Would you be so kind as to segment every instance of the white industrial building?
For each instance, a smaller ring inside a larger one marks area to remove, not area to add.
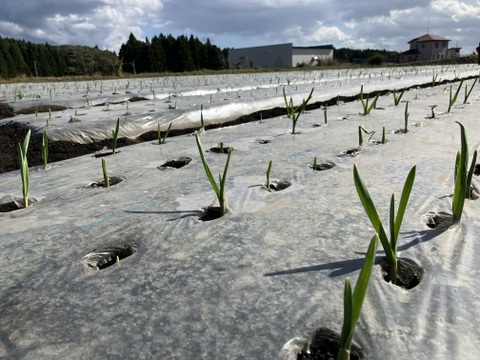
[[[333,45],[329,45],[305,47],[294,47],[292,43],[272,45],[254,47],[235,49],[229,49],[228,58],[229,56],[229,68],[233,69],[238,68],[286,68],[304,65],[312,66],[333,61]]]

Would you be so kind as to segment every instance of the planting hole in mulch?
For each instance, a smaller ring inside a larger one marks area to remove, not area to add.
[[[103,151],[101,152],[95,153],[93,156],[93,157],[98,158],[109,156],[114,154],[114,152],[112,151]],[[120,151],[115,151],[115,154],[120,153]]]
[[[199,218],[200,221],[205,222],[215,220],[221,217],[222,217],[221,212],[221,210],[219,206],[210,206],[202,209],[202,214]],[[229,210],[225,211],[228,212],[228,211]]]
[[[451,227],[454,223],[453,216],[451,213],[443,212],[436,213],[430,212],[424,216],[426,224],[429,228],[433,229],[442,230]]]
[[[343,152],[338,156],[349,156],[354,157],[362,153],[362,151],[361,147],[356,147],[358,148],[354,148],[341,151]]]
[[[278,180],[280,181],[275,181],[271,182],[269,187],[268,190],[271,191],[280,191],[285,189],[291,186],[291,184],[289,181],[283,180]],[[265,188],[267,188],[266,186],[265,184]]]
[[[189,164],[189,163],[194,160],[192,158],[183,156],[172,160],[170,160],[159,166],[158,168],[162,170],[165,169],[174,168],[176,169],[181,168]]]
[[[423,277],[424,273],[423,268],[412,260],[407,258],[397,258],[397,268],[398,266],[397,275],[397,280],[395,285],[405,289],[409,290],[417,286],[421,281]],[[388,274],[389,266],[386,257],[380,260],[380,265],[382,269],[382,274],[385,280],[388,281]]]
[[[340,340],[340,335],[333,331],[326,328],[318,328],[311,337],[311,339],[297,355],[297,360],[324,360],[337,359],[339,350]],[[363,359],[363,353],[359,345],[352,342],[351,348],[350,359],[355,360]]]
[[[480,176],[480,164],[476,164],[474,170],[474,174],[478,176],[479,174]]]
[[[121,177],[111,176],[113,177],[109,177],[110,187],[111,187],[120,183],[125,179]],[[90,187],[94,188],[101,187],[105,188],[105,182],[106,181],[102,180],[91,184]]]
[[[309,167],[313,169],[311,170],[320,171],[329,170],[336,166],[335,163],[328,161],[327,162],[315,164],[315,168],[313,164],[310,164]]]
[[[24,204],[24,200],[19,198],[15,198],[15,201],[13,197],[7,195],[4,198],[0,199],[0,213],[5,212],[10,212],[22,209],[25,209]],[[38,201],[37,200],[33,198],[29,198],[28,205],[29,203],[29,207],[36,203]]]
[[[253,142],[259,144],[267,144],[271,143],[271,140],[265,139],[257,139]]]
[[[116,264],[120,265],[121,260],[132,255],[137,251],[137,247],[132,245],[124,244],[124,245],[108,247],[99,250],[95,250],[86,255],[82,258],[82,262],[85,267],[88,271],[96,271],[103,270],[111,266]]]
[[[234,150],[233,147],[226,146],[223,142],[220,143],[211,147],[210,150],[211,152],[218,153],[223,153],[228,154],[229,152]]]
[[[14,201],[3,204],[0,205],[0,212],[9,212],[14,211],[20,209],[20,208]]]

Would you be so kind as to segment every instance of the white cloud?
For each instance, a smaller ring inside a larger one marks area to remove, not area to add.
[[[2,0],[2,8],[0,12],[0,36],[20,38],[30,41],[54,44],[95,45],[117,51],[128,39],[131,32],[139,39],[161,34],[188,35],[193,34],[204,41],[208,37],[220,47],[232,47],[291,42],[299,46],[323,44],[332,44],[336,47],[371,48],[382,48],[401,51],[406,49],[408,41],[427,32],[428,24],[431,33],[450,38],[464,48],[473,49],[478,45],[478,21],[480,17],[480,0],[373,0],[369,1],[347,0],[138,0],[22,0],[20,6],[18,0]]]

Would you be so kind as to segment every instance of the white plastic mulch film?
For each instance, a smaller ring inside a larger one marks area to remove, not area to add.
[[[340,333],[343,317],[343,289],[346,276],[355,284],[374,230],[355,191],[352,166],[356,164],[387,228],[390,196],[394,192],[397,204],[409,169],[416,164],[416,177],[399,236],[398,253],[422,266],[424,275],[417,287],[407,291],[384,281],[379,264],[374,267],[354,337],[366,359],[475,359],[479,348],[480,290],[474,285],[478,277],[479,200],[466,200],[461,223],[431,229],[427,224],[434,214],[450,214],[456,156],[461,147],[459,121],[466,127],[470,156],[480,145],[478,126],[480,95],[477,84],[465,104],[463,87],[449,113],[449,92],[458,88],[460,81],[406,91],[398,106],[394,106],[392,92],[378,98],[376,109],[365,116],[359,100],[327,107],[327,124],[323,108],[300,114],[295,135],[290,132],[292,121],[285,116],[205,132],[199,135],[215,180],[222,171],[228,155],[207,150],[220,143],[233,148],[226,183],[229,211],[224,217],[206,222],[199,221],[201,211],[216,199],[205,173],[193,135],[166,138],[166,143],[148,142],[121,148],[119,153],[104,158],[110,175],[122,181],[108,189],[89,185],[103,180],[101,159],[88,155],[30,170],[30,197],[37,202],[27,208],[0,214],[2,329],[0,335],[0,358],[95,359],[114,357],[128,359],[294,359],[298,347],[302,347],[317,328],[325,327]],[[23,86],[24,98],[13,101],[10,84],[0,86],[7,101],[19,109],[31,107],[39,99],[50,104],[48,89],[52,88],[52,99],[69,108],[52,113],[47,127],[55,138],[81,142],[109,136],[118,116],[123,134],[133,136],[171,122],[179,128],[199,128],[201,104],[206,122],[233,118],[262,109],[283,106],[283,88],[296,105],[315,87],[312,103],[343,95],[356,95],[363,83],[365,92],[429,83],[437,73],[437,81],[478,75],[478,66],[458,66],[229,75],[128,80],[99,82],[45,84],[45,92],[36,84]],[[0,175],[0,199],[21,198],[22,192],[19,170]],[[3,120],[25,122],[40,132],[49,113],[32,114]],[[264,189],[268,161],[272,160],[271,181],[287,181],[292,185],[278,192]],[[188,156],[194,160],[180,168],[159,168],[168,161]],[[359,149],[358,126],[376,132]],[[149,99],[128,104],[128,116],[125,100],[132,95]],[[404,128],[405,106],[408,101],[408,133],[397,131]],[[315,157],[317,164],[330,164],[322,172],[311,169]],[[381,144],[382,128],[386,129],[386,144]],[[100,96],[110,100],[93,107]],[[473,185],[479,187],[478,175],[473,175]],[[384,256],[379,244],[377,262]],[[462,83],[471,89],[473,78]],[[87,83],[91,104],[86,105]],[[82,121],[68,123],[75,115]]]

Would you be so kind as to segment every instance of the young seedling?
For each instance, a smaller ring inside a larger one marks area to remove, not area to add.
[[[388,238],[382,223],[379,217],[375,206],[372,200],[365,184],[360,174],[356,165],[354,165],[354,181],[357,192],[367,214],[379,237],[386,255],[386,259],[389,266],[389,281],[396,284],[398,270],[397,269],[397,242],[400,229],[415,177],[416,166],[413,166],[408,175],[404,185],[398,208],[396,218],[394,211],[395,204],[394,197],[392,193],[390,204],[389,224],[390,228],[390,241]]]
[[[432,77],[432,86],[435,86],[436,85],[437,77],[438,79],[438,74],[433,74]]]
[[[267,190],[270,190],[270,176],[272,164],[272,160],[270,160],[269,163],[266,174],[266,186]]]
[[[432,105],[430,106],[431,108],[431,114],[430,118],[433,119],[437,118],[436,117],[434,109],[438,106],[436,105]]]
[[[324,125],[326,126],[328,125],[327,112],[327,106],[325,103],[324,110]]]
[[[120,121],[118,117],[116,124],[116,126],[114,130],[112,130],[112,152],[114,155],[116,151],[117,137],[118,139],[119,129],[119,125]]]
[[[317,168],[317,157],[315,156],[313,160],[313,167],[312,165],[313,170],[316,170]]]
[[[19,159],[20,171],[22,183],[22,189],[24,202],[24,206],[27,207],[29,206],[28,191],[29,193],[29,173],[27,157],[27,153],[31,134],[31,130],[28,131],[24,139],[23,144],[18,143],[19,153]]]
[[[106,166],[106,162],[104,158],[102,158],[102,166],[104,181],[104,185],[107,189],[108,188],[110,187],[110,183],[108,175]]]
[[[48,165],[48,137],[46,129],[45,128],[43,133],[42,140],[42,158],[44,166],[44,169],[47,169]]]
[[[394,90],[393,94],[394,100],[394,102],[395,106],[398,106],[406,90],[405,88],[401,91],[399,95],[397,97],[397,92],[395,87]]]
[[[363,84],[361,87],[360,95],[359,95],[363,109],[363,115],[368,115],[375,107],[376,109],[376,104],[379,97],[379,94],[376,95],[376,96],[370,105],[369,104],[369,100],[368,96],[366,100],[364,99],[363,88]]]
[[[464,100],[463,104],[466,104],[476,83],[478,79],[478,76],[474,81],[470,89],[471,90],[468,90],[468,86],[466,83],[465,88]]]
[[[370,131],[370,132],[366,130],[363,126],[359,126],[358,134],[359,136],[359,147],[362,147],[363,145],[363,141],[364,141],[362,132],[363,132],[367,135],[371,135],[370,136],[368,140],[369,142],[375,133],[375,131]]]
[[[367,251],[364,263],[361,270],[353,293],[350,281],[347,277],[345,280],[344,297],[344,318],[340,340],[339,352],[338,355],[337,360],[350,360],[350,350],[354,332],[363,303],[370,278],[373,267],[378,241],[378,236],[376,233],[371,240]]]
[[[287,116],[288,117],[292,119],[292,134],[295,134],[296,125],[300,116],[304,111],[308,103],[311,99],[313,94],[314,89],[313,87],[307,99],[303,99],[302,104],[296,108],[294,106],[292,97],[290,97],[290,101],[288,102],[286,97],[285,88],[283,88],[283,93],[286,106]]]
[[[450,86],[449,99],[448,113],[450,113],[451,108],[452,108],[456,101],[460,90],[462,88],[463,80],[461,80],[460,84],[456,91],[455,92],[455,93],[452,97],[452,86]]]
[[[227,160],[225,165],[223,175],[219,174],[219,183],[218,185],[211,171],[206,159],[198,133],[195,134],[197,146],[200,154],[201,160],[205,170],[208,179],[217,197],[220,207],[220,216],[224,216],[227,210],[227,203],[225,191],[225,186],[228,168],[232,151],[230,150],[228,154]]]
[[[461,129],[461,151],[457,153],[455,165],[455,179],[453,196],[452,201],[452,209],[454,222],[460,221],[462,216],[465,199],[470,197],[470,187],[476,163],[477,155],[477,150],[475,150],[473,156],[471,164],[467,174],[468,158],[468,146],[465,128],[461,123],[457,121]]]
[[[205,132],[204,118],[203,113],[203,104],[201,104],[200,115],[201,125],[200,132],[203,133]]]
[[[382,138],[381,142],[382,144],[386,144],[386,127],[384,126],[382,130]]]
[[[167,138],[172,125],[172,123],[171,121],[167,129],[167,130],[163,136],[161,135],[160,124],[160,122],[157,127],[158,128],[157,133],[159,144],[165,144],[166,138]]]
[[[409,103],[407,100],[404,113],[404,133],[407,133],[408,131],[408,122],[409,116],[408,107]]]

